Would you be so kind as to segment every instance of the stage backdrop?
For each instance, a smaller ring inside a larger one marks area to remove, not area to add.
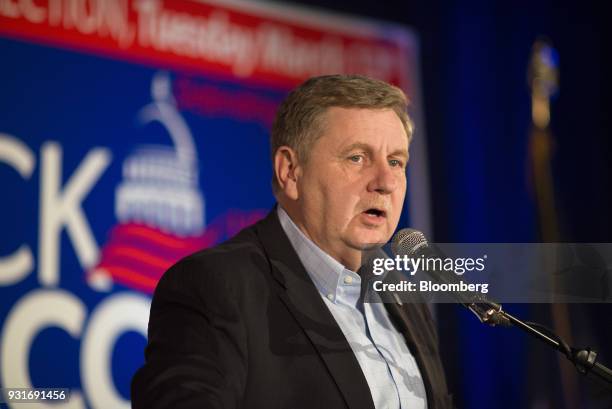
[[[404,27],[270,4],[180,1],[78,0],[0,1],[0,184],[3,194],[0,203],[0,387],[70,387],[71,399],[60,407],[129,408],[129,384],[134,371],[142,364],[151,294],[162,273],[180,257],[222,241],[265,215],[275,202],[271,194],[268,132],[278,104],[291,88],[307,77],[329,73],[360,73],[401,85],[413,102],[412,111],[417,126],[416,141],[411,149],[410,192],[402,220],[426,232],[430,231],[424,131],[420,112],[417,37]]]

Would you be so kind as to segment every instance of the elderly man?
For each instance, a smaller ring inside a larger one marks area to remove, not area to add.
[[[364,77],[335,75],[312,78],[293,91],[280,106],[272,132],[273,189],[278,204],[266,218],[225,243],[183,259],[162,276],[152,303],[145,365],[136,374],[131,387],[134,408],[336,408],[365,409],[446,408],[452,406],[439,358],[435,329],[425,305],[402,305],[389,315],[384,304],[364,303],[361,296],[362,278],[359,274],[363,250],[375,243],[388,242],[398,223],[406,190],[406,169],[412,126],[406,112],[406,99],[401,90],[383,82]]]

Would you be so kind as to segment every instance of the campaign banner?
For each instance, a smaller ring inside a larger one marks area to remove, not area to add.
[[[411,100],[419,138],[424,140],[419,104],[417,39],[409,30],[388,24],[265,3],[201,1],[111,0],[59,0],[37,1],[0,0],[0,181],[4,194],[0,206],[0,388],[33,401],[6,400],[10,407],[36,406],[114,408],[129,407],[131,375],[142,365],[151,295],[163,272],[182,257],[221,242],[264,216],[275,204],[270,185],[272,177],[268,136],[277,106],[291,88],[310,76],[334,73],[360,73],[385,80],[403,88]],[[423,141],[411,148],[410,196],[404,217],[428,224],[427,181],[423,151]],[[61,401],[44,400],[59,391],[69,391]]]

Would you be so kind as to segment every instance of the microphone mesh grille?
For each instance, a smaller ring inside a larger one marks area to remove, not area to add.
[[[415,253],[417,251],[423,246],[428,246],[427,240],[422,232],[414,229],[405,228],[401,230],[394,236],[393,240],[396,250],[399,254],[406,254],[410,255]]]

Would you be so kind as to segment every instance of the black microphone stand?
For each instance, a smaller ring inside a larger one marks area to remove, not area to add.
[[[480,321],[491,326],[497,325],[506,327],[515,326],[565,355],[568,360],[573,363],[579,373],[591,379],[597,380],[608,388],[612,390],[612,370],[597,361],[597,352],[588,347],[580,349],[569,346],[566,342],[543,325],[532,322],[525,322],[515,317],[503,310],[501,305],[487,300],[479,300],[474,302],[464,303],[462,304],[469,309],[478,317]]]

